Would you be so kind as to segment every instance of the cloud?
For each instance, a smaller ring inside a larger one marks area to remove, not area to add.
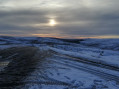
[[[23,0],[18,1],[16,0],[0,0],[0,34],[14,34],[27,36],[28,34],[29,36],[32,34],[50,34],[48,35],[58,34],[63,36],[65,35],[70,37],[71,36],[80,36],[82,35],[89,36],[98,35],[96,36],[105,35],[119,35],[119,12],[119,7],[118,5],[119,1],[117,0],[98,0],[100,1],[94,0],[74,0],[76,1],[70,0],[54,0],[56,1],[48,0],[39,0],[35,1]],[[49,19],[55,19],[58,23],[56,26],[52,27],[51,28],[48,24]]]

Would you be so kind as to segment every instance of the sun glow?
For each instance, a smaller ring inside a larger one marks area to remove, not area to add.
[[[49,24],[51,26],[55,26],[56,25],[56,21],[54,19],[50,19]]]

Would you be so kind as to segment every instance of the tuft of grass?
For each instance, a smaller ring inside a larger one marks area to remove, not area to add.
[[[37,47],[14,47],[10,48],[0,51],[0,57],[1,55],[3,59],[7,57],[8,59],[9,57],[9,56],[13,55],[17,53],[17,55],[13,56],[12,56],[12,60],[11,61],[8,65],[9,66],[5,67],[4,71],[0,72],[0,89],[14,89],[14,87],[20,85],[18,84],[22,84],[22,80],[23,82],[29,74],[33,72],[38,64],[43,62],[45,58],[51,56],[49,52],[49,51],[46,50],[46,51],[38,49]]]

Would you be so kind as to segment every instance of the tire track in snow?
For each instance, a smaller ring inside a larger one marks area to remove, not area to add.
[[[63,60],[53,60],[52,58],[52,61],[58,64],[59,64],[73,68],[87,72],[89,72],[90,73],[98,76],[101,77],[106,80],[112,80],[117,82],[118,84],[119,82],[119,77],[114,75],[110,74],[100,71],[90,68],[83,66],[70,62],[71,60],[66,61],[66,58],[65,60],[66,57],[63,58],[63,55],[62,58]],[[54,59],[56,59],[55,57]],[[65,61],[63,61],[64,59]],[[58,57],[58,56],[57,55],[57,57]],[[60,56],[60,58],[61,58],[61,57]],[[65,64],[65,62],[66,62],[66,63]]]
[[[93,60],[84,59],[83,57],[83,59],[78,57],[73,57],[69,55],[65,54],[61,54],[52,50],[53,53],[57,55],[63,57],[61,56],[72,59],[75,61],[81,62],[87,64],[93,65],[98,67],[102,67],[103,68],[112,70],[119,71],[119,67],[118,67],[114,65],[110,65],[105,63],[99,62],[97,60],[97,62]]]

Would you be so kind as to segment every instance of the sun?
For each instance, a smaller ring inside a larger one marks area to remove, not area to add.
[[[50,27],[51,26],[55,26],[56,25],[56,21],[54,19],[50,19],[49,22]]]

